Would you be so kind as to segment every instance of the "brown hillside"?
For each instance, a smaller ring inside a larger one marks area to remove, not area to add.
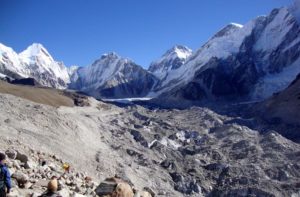
[[[62,91],[54,89],[42,87],[37,87],[20,85],[16,85],[10,84],[6,82],[0,81],[0,93],[9,94],[30,100],[34,102],[48,105],[56,107],[63,106],[74,106],[74,100],[64,95]]]

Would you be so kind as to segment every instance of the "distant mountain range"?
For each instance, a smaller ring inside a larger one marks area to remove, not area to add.
[[[20,78],[28,78],[28,77],[36,79],[40,84],[46,86],[61,89],[66,88],[70,81],[68,70],[62,62],[55,61],[45,48],[40,44],[35,43],[30,46],[22,52],[18,54],[11,48],[7,47],[0,43],[0,73],[1,73],[10,77],[19,79]]]
[[[55,61],[44,47],[40,44],[33,44],[24,51],[18,54],[8,47],[0,43],[0,75],[17,79],[30,77],[35,79],[39,84],[60,89],[69,88],[81,91],[98,98],[117,98],[134,97],[171,98],[177,100],[188,100],[197,101],[205,99],[212,100],[253,100],[266,98],[277,92],[286,88],[296,77],[300,72],[300,43],[299,8],[295,7],[275,9],[267,16],[260,16],[243,25],[232,23],[224,27],[195,52],[184,46],[177,45],[169,50],[159,59],[151,63],[148,70],[138,65],[129,59],[120,57],[115,53],[104,54],[91,65],[84,67],[73,66],[68,68],[61,62]]]

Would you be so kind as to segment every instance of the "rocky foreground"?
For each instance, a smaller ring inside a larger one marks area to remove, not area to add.
[[[90,105],[83,107],[54,107],[38,104],[13,96],[0,94],[0,136],[1,144],[0,149],[4,151],[16,146],[15,150],[27,150],[21,146],[28,147],[27,156],[39,165],[39,155],[46,157],[49,162],[46,167],[40,166],[21,170],[29,179],[35,180],[33,171],[43,168],[50,169],[45,171],[46,179],[56,173],[61,173],[61,166],[64,161],[79,171],[67,175],[64,185],[71,195],[93,195],[94,183],[100,183],[108,177],[118,175],[132,184],[137,190],[141,190],[145,187],[151,188],[157,196],[177,197],[186,196],[300,196],[300,145],[280,135],[274,130],[265,129],[263,134],[253,128],[259,128],[258,122],[254,119],[244,119],[233,114],[229,115],[221,115],[207,108],[195,107],[184,110],[156,109],[149,109],[134,105],[121,108],[116,106],[89,99]],[[27,189],[14,189],[19,193],[35,191],[30,187],[35,187],[36,182],[30,181],[31,186]],[[24,162],[17,160],[9,162],[13,165],[17,163],[22,166]],[[76,179],[75,185],[68,185],[72,178]],[[85,177],[89,177],[93,180],[87,185]],[[40,192],[45,188],[39,187],[36,192]],[[11,167],[17,171],[17,167]]]
[[[3,151],[3,143],[1,152],[5,152],[7,156],[6,162],[11,174],[13,188],[8,196],[11,197],[17,197],[24,196],[37,197],[47,190],[48,181],[53,177],[59,178],[59,189],[58,194],[65,196],[79,197],[84,196],[97,196],[94,191],[97,185],[94,181],[83,172],[78,172],[71,168],[68,172],[64,170],[63,165],[67,165],[63,161],[55,156],[31,149],[23,145],[18,141],[13,141],[7,140],[5,147],[9,148]]]

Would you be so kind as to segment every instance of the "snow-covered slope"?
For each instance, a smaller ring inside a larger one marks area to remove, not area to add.
[[[300,21],[300,0],[294,0],[294,3],[289,7],[291,8],[289,8],[291,12],[292,12],[294,17],[298,20],[299,23]]]
[[[168,74],[166,78],[150,95],[152,96],[156,96],[164,92],[167,92],[174,88],[175,86],[185,84],[193,78],[196,71],[213,57],[220,58],[224,58],[228,57],[232,53],[238,52],[240,46],[245,36],[250,34],[253,27],[253,22],[250,22],[244,27],[241,25],[234,23],[229,24],[221,30],[214,36],[204,45],[200,49],[190,56],[186,63],[179,68],[175,70],[171,70]]]
[[[10,48],[0,44],[0,73],[5,74],[14,78],[22,78],[31,77],[35,79],[42,85],[61,89],[66,88],[68,83],[70,82],[69,75],[67,69],[62,62],[58,62],[54,60],[47,50],[40,44],[34,43],[25,50],[19,54],[15,52]]]
[[[28,77],[28,72],[25,66],[20,60],[18,54],[11,48],[4,45],[0,43],[0,73],[14,77]]]
[[[177,45],[167,51],[160,59],[155,61],[151,63],[148,70],[161,80],[162,80],[166,77],[170,70],[174,70],[177,69],[183,65],[186,61],[188,57],[192,54],[192,50],[187,47],[178,45]]]
[[[97,98],[115,98],[138,97],[145,96],[149,91],[157,80],[156,77],[132,61],[126,58],[122,58],[115,53],[109,53],[101,56],[101,58],[95,61],[92,65],[84,67],[78,68],[75,73],[71,76],[72,81],[69,87],[75,89],[85,92]]]
[[[175,97],[196,100],[207,98],[213,99],[220,98],[235,98],[252,99],[265,98],[287,87],[300,71],[300,28],[298,23],[292,12],[287,8],[284,7],[279,9],[275,9],[267,16],[260,16],[244,25],[244,26],[233,23],[228,25],[216,34],[187,60],[187,62],[178,69],[170,71],[161,85],[152,91],[149,96]]]

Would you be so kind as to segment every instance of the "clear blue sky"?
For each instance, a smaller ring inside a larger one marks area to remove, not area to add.
[[[150,62],[158,58],[168,49],[177,44],[183,44],[194,50],[198,49],[205,42],[217,31],[230,22],[234,22],[243,24],[259,15],[266,15],[274,8],[290,4],[293,0],[25,0],[0,0],[0,42],[13,48],[18,52],[22,51],[29,45],[34,42],[42,43],[56,60],[62,61],[68,66],[75,64],[81,66],[89,65],[103,53],[114,51],[120,55],[126,57],[147,68]]]

